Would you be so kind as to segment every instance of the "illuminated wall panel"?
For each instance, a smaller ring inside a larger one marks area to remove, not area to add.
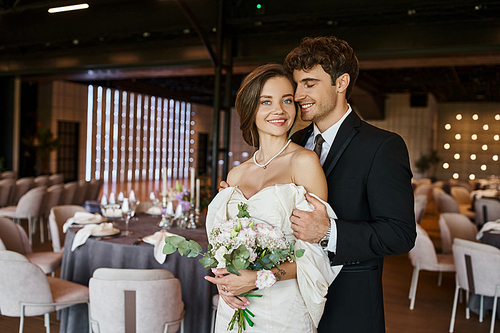
[[[190,162],[194,161],[190,156],[190,147],[194,142],[194,134],[191,110],[191,104],[174,100],[89,85],[88,90],[88,98],[87,119],[90,125],[87,129],[87,136],[86,167],[85,176],[88,180],[92,178],[101,179],[108,183],[143,181],[153,181],[161,179],[161,167],[168,167],[169,186],[173,185],[178,178],[183,184],[189,175]]]

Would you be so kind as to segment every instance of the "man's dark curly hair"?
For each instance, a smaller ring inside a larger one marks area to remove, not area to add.
[[[307,37],[302,40],[299,46],[290,52],[285,59],[284,66],[287,71],[292,74],[294,70],[309,70],[318,64],[322,66],[323,70],[331,76],[332,85],[335,85],[336,79],[345,73],[349,74],[350,78],[350,82],[346,92],[346,98],[349,98],[353,87],[356,81],[359,71],[359,66],[357,58],[354,53],[353,49],[349,46],[347,42],[336,37],[332,36],[330,37],[317,37],[315,38]]]

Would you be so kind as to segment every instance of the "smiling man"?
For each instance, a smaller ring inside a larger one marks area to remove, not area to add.
[[[293,135],[293,140],[318,154],[328,183],[328,202],[338,215],[338,219],[329,219],[324,205],[309,195],[305,197],[316,207],[313,212],[294,210],[291,218],[294,234],[297,238],[310,242],[318,242],[328,253],[331,265],[344,265],[343,269],[328,291],[326,307],[317,332],[368,333],[385,332],[382,285],[383,256],[406,253],[413,247],[416,236],[411,180],[412,176],[407,149],[403,139],[397,134],[376,128],[360,119],[347,102],[358,75],[358,61],[352,49],[346,42],[335,37],[304,38],[298,47],[289,53],[285,61],[285,68],[292,74],[297,86],[294,98],[301,108],[301,120],[312,121],[311,125]]]

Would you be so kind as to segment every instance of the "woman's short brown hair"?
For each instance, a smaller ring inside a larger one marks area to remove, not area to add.
[[[350,82],[346,92],[346,98],[349,98],[352,89],[355,84],[359,71],[359,66],[357,58],[354,53],[353,49],[349,46],[347,42],[336,37],[332,36],[330,37],[318,37],[314,38],[308,37],[304,38],[298,47],[293,50],[287,55],[284,66],[288,72],[293,74],[293,70],[309,70],[318,64],[322,66],[323,70],[331,76],[332,85],[335,85],[336,79],[345,73],[349,74],[350,78]]]
[[[259,137],[256,125],[255,124],[256,113],[258,109],[261,94],[263,86],[270,78],[277,77],[283,77],[289,80],[294,90],[296,85],[289,74],[282,65],[272,63],[258,67],[244,78],[238,91],[235,103],[235,107],[237,112],[240,117],[240,128],[244,141],[252,147],[259,147]]]

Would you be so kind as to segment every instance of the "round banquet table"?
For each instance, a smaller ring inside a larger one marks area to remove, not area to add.
[[[77,228],[70,228],[66,234],[61,271],[61,278],[87,286],[94,271],[100,267],[138,269],[166,269],[173,273],[181,282],[182,296],[185,308],[184,325],[185,333],[202,333],[210,331],[211,311],[212,307],[211,302],[212,296],[217,289],[203,278],[210,273],[198,262],[199,258],[189,258],[175,253],[168,255],[164,263],[160,264],[153,256],[153,245],[147,244],[137,240],[142,237],[153,234],[161,229],[156,225],[161,217],[138,214],[137,218],[131,218],[129,228],[132,234],[128,236],[119,236],[102,239],[91,237],[82,245],[77,248],[72,252],[71,247]],[[88,333],[87,304],[69,307],[58,312],[61,322],[60,332],[75,333]],[[167,231],[196,241],[206,250],[208,243],[205,228],[191,229],[179,229],[173,228]],[[113,221],[115,227],[121,230],[125,230],[124,221],[120,219]]]

